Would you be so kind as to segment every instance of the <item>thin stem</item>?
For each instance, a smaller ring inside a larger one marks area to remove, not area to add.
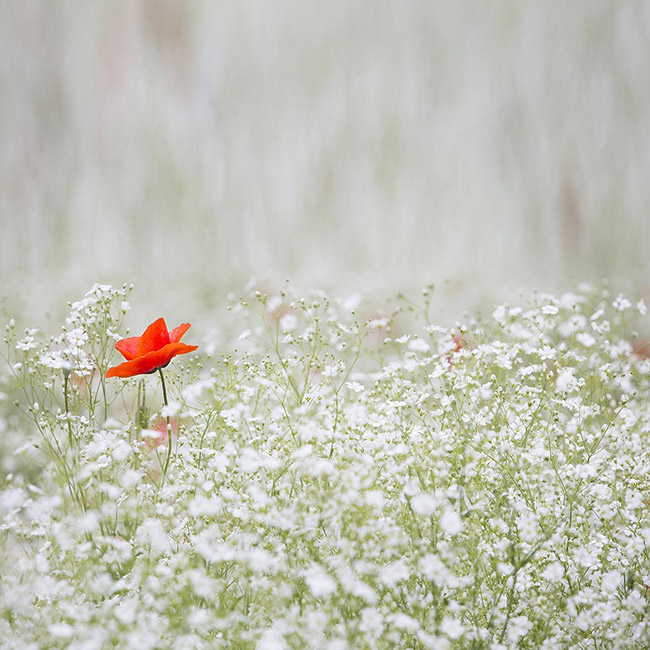
[[[144,390],[144,380],[140,379],[138,383],[137,396],[137,401],[135,417],[136,431],[136,439],[140,441],[140,433],[142,429],[148,427],[148,419],[146,419],[146,396]]]
[[[73,442],[73,437],[71,425],[70,418],[68,395],[69,373],[64,372],[64,391],[65,413],[69,438],[69,443],[71,452],[72,454]]]
[[[160,487],[161,488],[164,483],[172,452],[172,434],[169,414],[167,414],[166,417],[167,426],[168,446]],[[160,368],[159,373],[161,381],[163,396],[163,402],[165,407],[168,407],[168,402],[166,388],[162,368]]]
[[[168,402],[165,383],[164,378],[164,376],[162,372],[162,368],[159,368],[158,370],[161,380],[162,389],[163,393],[163,401],[165,406],[168,406]],[[169,420],[169,416],[167,419]]]
[[[103,396],[104,406],[104,421],[106,421],[108,414],[108,406],[106,389],[105,372],[103,371],[100,376],[101,378],[101,387]]]

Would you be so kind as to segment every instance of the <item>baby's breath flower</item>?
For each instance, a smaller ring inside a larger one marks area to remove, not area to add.
[[[320,291],[301,298],[291,290],[258,292],[232,310],[209,354],[226,353],[168,373],[168,406],[164,408],[147,375],[138,383],[101,384],[115,336],[124,331],[122,321],[128,290],[96,285],[72,308],[62,332],[50,338],[33,329],[16,338],[10,326],[6,335],[10,358],[0,400],[0,645],[82,647],[91,638],[96,647],[421,648],[567,648],[596,643],[604,648],[646,648],[650,537],[649,364],[629,327],[645,309],[586,287],[557,297],[539,294],[528,303],[495,308],[491,318],[472,320],[452,330],[413,319],[428,312],[411,303],[396,325],[376,304],[366,310],[363,297],[331,301]],[[34,425],[16,420],[7,401],[15,398]],[[383,315],[359,322],[351,310]],[[168,467],[162,441],[173,445]]]
[[[181,407],[180,403],[171,400],[168,404],[163,406],[161,410],[161,416],[164,418],[168,418],[175,417],[180,411]]]
[[[285,332],[289,332],[295,330],[298,324],[298,320],[295,314],[290,313],[286,313],[280,318],[279,325],[281,330]]]
[[[330,577],[323,567],[313,564],[305,573],[305,580],[309,589],[314,597],[319,598],[325,597],[331,595],[336,589],[336,583],[331,576]]]
[[[420,352],[425,353],[429,351],[430,347],[428,343],[420,338],[412,339],[408,344],[408,349],[414,352]]]
[[[631,302],[622,294],[620,292],[612,304],[615,309],[620,312],[628,310],[632,306]]]
[[[28,333],[25,337],[16,343],[16,349],[23,351],[27,351],[33,349],[35,349],[38,345],[34,337],[33,333]]]
[[[582,332],[576,335],[576,340],[585,347],[592,347],[596,342],[595,338],[586,332]]]

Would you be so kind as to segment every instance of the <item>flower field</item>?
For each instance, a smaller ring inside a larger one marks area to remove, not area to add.
[[[157,320],[146,330],[130,320],[129,289],[96,285],[72,307],[59,331],[18,330],[13,320],[6,320],[0,408],[0,648],[65,648],[83,650],[110,648],[358,649],[393,648],[467,649],[650,648],[650,381],[642,331],[648,329],[645,303],[588,287],[556,297],[542,293],[447,329],[430,320],[430,288],[412,301],[402,297],[380,312],[359,295],[332,299],[323,293],[252,292],[215,317],[226,333],[214,339],[186,323],[170,331]],[[145,334],[131,337],[127,327]]]

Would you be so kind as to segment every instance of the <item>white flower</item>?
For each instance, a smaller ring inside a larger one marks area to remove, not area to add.
[[[249,448],[245,448],[242,452],[239,463],[239,466],[242,472],[247,473],[252,473],[256,472],[262,463],[261,455],[255,449]]]
[[[173,401],[169,401],[168,405],[164,405],[161,410],[161,416],[164,418],[168,418],[175,417],[179,413],[180,409],[180,403]]]
[[[500,305],[494,310],[492,314],[492,318],[500,324],[505,323],[506,312],[507,306],[505,305]]]
[[[556,381],[557,390],[560,391],[572,392],[578,388],[578,383],[574,375],[576,369],[571,367],[572,368],[564,368],[558,373]]]
[[[551,360],[555,358],[557,354],[556,348],[552,348],[548,345],[544,345],[543,347],[538,350],[538,354],[541,360]]]
[[[565,323],[562,323],[557,329],[562,336],[567,338],[579,331],[584,330],[587,324],[587,319],[582,315],[577,315],[573,314]]]
[[[578,333],[576,336],[576,340],[585,347],[592,347],[596,343],[596,339],[588,333]]]
[[[369,321],[367,325],[368,330],[385,328],[389,322],[389,318],[377,318]]]
[[[346,567],[342,567],[337,572],[339,582],[346,592],[364,600],[370,604],[375,604],[378,599],[376,593],[370,585],[358,578],[350,568]]]
[[[358,393],[364,391],[365,389],[363,385],[355,381],[350,381],[345,383],[345,385],[347,389],[354,391],[352,392]]]
[[[622,582],[623,577],[621,571],[609,571],[602,576],[601,584],[601,588],[608,593],[615,593]]]
[[[416,352],[420,352],[425,353],[429,351],[430,347],[428,343],[422,339],[417,338],[410,340],[407,346],[410,351]]]
[[[291,313],[286,313],[281,317],[279,321],[279,325],[282,331],[287,332],[295,330],[297,326],[298,322],[297,316]]]
[[[450,616],[446,616],[442,621],[440,625],[440,631],[448,637],[452,639],[458,639],[463,635],[464,631],[464,627],[461,622],[457,619]]]
[[[307,468],[308,475],[317,477],[330,476],[336,473],[336,467],[329,459],[325,458],[319,458],[314,461],[314,463]]]
[[[215,377],[211,377],[193,383],[183,389],[182,394],[184,399],[192,406],[199,406],[198,401],[204,392],[210,391],[215,385]]]
[[[639,313],[644,317],[647,313],[647,307],[643,299],[641,299],[636,303],[636,307]]]
[[[525,511],[520,514],[517,521],[517,525],[519,530],[519,534],[522,540],[526,542],[531,543],[535,540],[538,534],[538,523],[535,514],[529,511]]]
[[[546,580],[550,582],[556,582],[563,578],[565,571],[564,566],[558,561],[549,564],[544,570],[541,576]]]
[[[627,310],[631,307],[631,302],[621,293],[619,293],[615,300],[614,300],[612,304],[615,309],[620,312]]]
[[[112,291],[112,287],[110,285],[95,283],[91,289],[84,295],[89,296],[96,296],[100,298],[108,294]]]
[[[433,514],[437,506],[437,501],[435,497],[430,494],[421,493],[414,496],[411,500],[411,507],[416,514],[428,516]]]
[[[508,638],[511,643],[515,644],[533,628],[533,624],[527,617],[522,615],[523,616],[516,616],[511,619],[508,629]]]
[[[246,329],[238,336],[237,340],[240,341],[247,339],[250,335],[251,334],[251,330],[250,329]]]
[[[361,621],[359,626],[360,630],[364,632],[373,638],[378,638],[382,633],[385,626],[382,616],[376,608],[372,607],[366,607],[361,611],[361,615],[360,617]]]
[[[322,371],[322,377],[333,377],[338,375],[342,373],[345,369],[344,365],[339,361],[335,363],[326,365]]]
[[[206,496],[196,495],[190,502],[188,508],[188,512],[192,517],[203,516],[214,516],[220,513],[223,507],[223,504],[221,499],[217,497],[213,498],[207,498]]]
[[[115,616],[118,621],[127,625],[129,625],[134,621],[137,611],[137,603],[132,599],[120,600],[115,609]]]
[[[413,618],[404,613],[399,612],[394,614],[389,617],[389,620],[395,628],[409,632],[413,633],[418,630],[420,626],[418,622]]]
[[[29,335],[24,338],[16,343],[16,348],[22,351],[27,351],[33,349],[37,347],[37,343],[33,335]]]
[[[430,553],[423,556],[418,563],[418,567],[422,574],[430,580],[440,587],[444,586],[446,583],[450,573],[448,568],[442,561],[439,556]]]
[[[161,554],[165,554],[171,550],[171,541],[167,533],[160,520],[152,518],[146,518],[140,525],[136,534],[136,541],[141,544],[149,544],[154,552]]]
[[[287,646],[285,639],[281,632],[277,629],[271,628],[265,631],[259,640],[256,645],[256,650],[284,650]]]
[[[453,510],[447,510],[440,519],[440,525],[444,533],[451,536],[455,535],[461,532],[463,527],[461,518],[457,512]]]
[[[381,491],[377,490],[370,490],[365,493],[365,498],[366,504],[373,508],[382,509],[385,503],[385,499],[384,495]]]
[[[67,639],[71,638],[74,634],[74,627],[68,623],[62,622],[54,623],[49,625],[48,629],[51,636],[55,638],[63,639]]]
[[[382,583],[391,588],[395,587],[398,583],[408,579],[410,575],[409,569],[405,562],[401,560],[399,560],[385,566],[380,570],[379,578]]]
[[[362,295],[358,293],[352,293],[343,299],[341,304],[344,311],[349,312],[356,310],[360,303],[362,299]]]
[[[144,439],[149,439],[147,440],[155,441],[163,439],[164,433],[158,430],[150,429],[142,429],[140,432],[140,436]]]
[[[336,589],[336,583],[332,577],[328,574],[322,566],[313,563],[312,566],[305,572],[304,577],[308,587],[314,597],[319,598],[326,597],[332,594]]]
[[[598,565],[600,561],[598,557],[591,551],[584,547],[581,547],[574,550],[573,556],[574,560],[581,566],[587,568],[594,567]]]

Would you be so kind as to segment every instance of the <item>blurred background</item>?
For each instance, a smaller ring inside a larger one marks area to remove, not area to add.
[[[239,291],[251,276],[293,280],[336,290],[402,290],[436,282],[442,304],[479,305],[531,287],[553,291],[606,277],[613,284],[645,294],[650,262],[650,2],[620,0],[456,2],[403,0],[233,2],[156,0],[81,3],[0,0],[0,293],[24,310],[42,311],[61,298],[75,299],[95,282],[134,282],[140,297],[163,304],[172,291],[210,308],[229,290]]]

